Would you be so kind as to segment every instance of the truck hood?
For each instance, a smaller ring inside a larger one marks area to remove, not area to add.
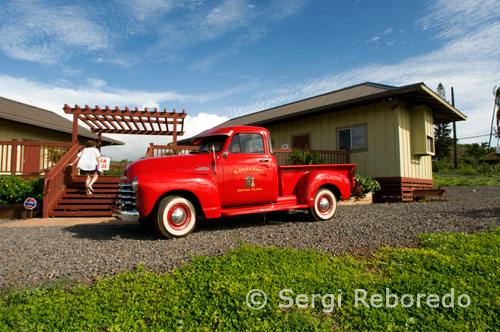
[[[129,180],[140,174],[169,173],[190,173],[206,175],[212,173],[212,159],[213,159],[209,153],[201,153],[197,154],[187,155],[169,156],[143,159],[135,162],[127,166],[125,173]]]

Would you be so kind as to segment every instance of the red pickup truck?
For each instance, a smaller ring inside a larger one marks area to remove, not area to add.
[[[269,132],[265,128],[246,126],[236,126],[210,129],[193,138],[193,144],[200,144],[199,151],[188,155],[169,156],[143,159],[130,164],[124,171],[114,215],[117,219],[128,220],[137,220],[142,224],[153,223],[161,235],[169,238],[186,236],[194,229],[198,215],[209,219],[246,214],[295,209],[308,209],[310,218],[314,220],[329,220],[335,215],[338,199],[348,199],[354,184],[353,175],[354,164],[278,166],[272,148]]]

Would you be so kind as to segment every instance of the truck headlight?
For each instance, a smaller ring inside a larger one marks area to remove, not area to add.
[[[134,177],[132,180],[132,189],[135,191],[139,190],[138,189],[138,181],[137,177]]]

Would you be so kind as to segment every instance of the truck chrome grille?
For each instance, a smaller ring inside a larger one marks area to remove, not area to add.
[[[120,211],[135,211],[136,201],[135,192],[132,188],[132,184],[129,182],[121,182],[119,185],[119,189],[117,198],[116,203],[116,209]]]

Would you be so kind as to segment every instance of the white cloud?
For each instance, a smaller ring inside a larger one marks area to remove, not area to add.
[[[125,159],[132,160],[136,160],[145,156],[148,147],[150,143],[154,143],[156,145],[166,145],[172,141],[172,137],[168,136],[149,136],[127,135],[112,135],[111,137],[124,142],[126,146],[120,146],[104,147],[102,151],[104,155],[112,158],[112,160],[121,160]],[[214,114],[200,113],[194,116],[190,115],[186,116],[184,125],[185,135],[177,139],[189,138],[194,136],[207,129],[209,129],[228,120],[228,118],[224,116],[219,116]]]
[[[289,85],[276,90],[269,91],[255,96],[256,103],[238,107],[229,107],[225,110],[234,117],[277,106],[366,81],[381,83],[400,86],[419,82],[423,82],[434,90],[441,81],[447,89],[450,97],[449,89],[454,86],[456,107],[468,116],[468,120],[457,124],[459,137],[463,137],[489,133],[493,100],[492,89],[494,85],[500,84],[498,73],[500,73],[500,52],[497,44],[500,33],[500,22],[494,22],[483,25],[465,35],[458,36],[445,43],[441,48],[423,55],[412,57],[391,65],[381,65],[375,64],[356,68],[337,74],[328,75],[321,78],[313,79],[306,83]]]
[[[156,18],[169,12],[174,8],[181,3],[181,1],[167,0],[128,0],[124,2],[129,9],[131,14],[135,16],[140,21],[148,20]]]
[[[31,61],[46,64],[54,64],[72,54],[81,52],[85,53],[97,51],[108,48],[111,42],[106,30],[92,21],[84,8],[75,6],[57,6],[45,5],[29,0],[16,0],[8,3],[0,17],[0,49],[7,55],[15,59]]]
[[[422,18],[418,23],[425,29],[433,27],[439,30],[438,36],[442,38],[451,38],[460,36],[481,28],[481,27],[498,21],[500,10],[500,2],[497,0],[485,0],[481,1],[471,0],[463,0],[459,1],[449,0],[439,0],[429,7],[429,14]]]
[[[21,78],[15,78],[0,74],[0,89],[2,96],[14,100],[52,111],[66,117],[62,110],[64,104],[74,105],[74,104],[95,106],[93,105],[116,107],[137,107],[160,108],[160,103],[164,104],[168,102],[174,108],[177,103],[197,102],[204,103],[220,99],[240,91],[246,87],[236,87],[228,90],[209,94],[191,95],[165,91],[161,92],[152,92],[133,90],[110,89],[105,81],[98,79],[88,80],[88,86],[82,87],[64,87],[36,82]],[[171,141],[170,137],[128,135],[109,135],[126,143],[125,147],[113,147],[107,148],[106,153],[114,159],[136,159],[145,155],[149,141],[158,144],[166,144]],[[186,133],[184,137],[189,137],[223,122],[228,121],[226,117],[213,114],[201,113],[195,115],[187,115],[184,128]],[[178,107],[177,111],[181,111],[183,107]]]

